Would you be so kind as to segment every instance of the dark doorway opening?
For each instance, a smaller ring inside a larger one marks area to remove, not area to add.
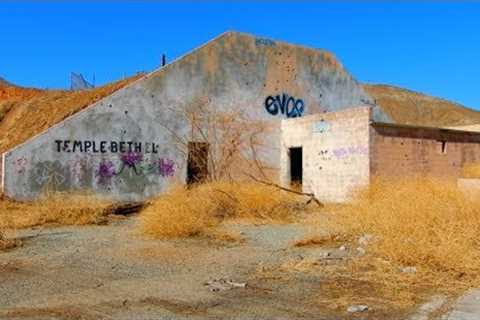
[[[302,184],[303,180],[303,171],[302,160],[303,156],[302,147],[294,147],[296,148],[291,148],[289,149],[290,161],[290,180],[291,186],[297,188],[301,189]]]
[[[208,162],[209,144],[202,142],[189,142],[188,145],[187,182],[187,184],[191,184],[204,182],[208,176]]]

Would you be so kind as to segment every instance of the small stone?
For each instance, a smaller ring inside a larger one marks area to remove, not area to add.
[[[369,309],[367,305],[353,305],[349,307],[348,306],[347,312],[350,313],[363,312],[368,310]]]
[[[345,251],[346,249],[346,247],[347,246],[343,245],[339,247],[340,252],[341,251]]]
[[[364,248],[360,247],[359,247],[356,249],[359,255],[362,256],[366,253],[366,250]]]
[[[406,267],[405,267],[400,270],[404,273],[406,273],[413,274],[417,272],[417,271],[416,267],[410,266]]]
[[[320,256],[322,257],[320,258],[326,258],[330,256],[332,254],[329,252],[322,252]]]
[[[369,234],[364,234],[366,235],[361,236],[358,241],[358,243],[363,246],[369,245],[367,244],[373,239],[373,235]]]
[[[222,279],[215,279],[208,281],[203,284],[208,287],[209,287],[209,290],[213,292],[217,292],[221,291],[230,290],[234,288],[245,288],[247,285],[247,283],[234,282],[234,281],[221,278]]]

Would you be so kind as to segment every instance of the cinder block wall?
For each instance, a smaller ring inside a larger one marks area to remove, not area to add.
[[[282,120],[282,139],[280,173],[282,185],[290,185],[290,165],[289,148],[296,147],[303,147],[303,192],[313,192],[320,200],[328,202],[341,202],[350,198],[352,191],[369,183],[370,177],[370,123],[372,115],[370,107],[359,107],[343,111],[312,115],[299,119]]]
[[[470,163],[480,162],[480,133],[466,132],[433,128],[420,128],[404,126],[397,126],[378,124],[373,123],[371,127],[371,147],[371,170],[372,176],[397,176],[420,175],[455,179],[459,177],[463,166]]]

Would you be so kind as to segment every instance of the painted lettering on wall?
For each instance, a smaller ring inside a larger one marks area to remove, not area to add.
[[[273,115],[281,114],[286,116],[287,118],[291,118],[300,117],[303,115],[305,107],[302,99],[297,99],[285,93],[281,94],[283,95],[269,96],[265,99],[265,107],[268,112]]]
[[[105,141],[83,140],[55,140],[56,152],[74,153],[78,152],[83,153],[105,153],[109,152],[114,153],[120,153],[122,154],[135,152],[136,153],[158,153],[158,144],[151,142],[118,141]]]
[[[263,38],[256,38],[255,40],[255,44],[258,46],[274,46],[276,45],[274,41],[269,39]]]
[[[344,147],[333,149],[332,152],[337,159],[341,159],[349,156],[360,155],[368,155],[369,149],[368,151],[368,147],[362,146],[350,146],[348,147]]]

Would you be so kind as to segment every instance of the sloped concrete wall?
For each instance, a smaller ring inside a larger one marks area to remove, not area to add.
[[[286,186],[290,183],[290,165],[289,148],[296,147],[302,147],[303,153],[303,192],[313,192],[320,201],[331,202],[343,202],[349,199],[354,191],[360,187],[368,185],[370,180],[370,128],[371,112],[370,108],[355,108],[349,110],[324,114],[316,114],[299,119],[282,121],[281,181]]]
[[[266,147],[257,156],[278,175],[280,159],[280,120],[312,114],[342,110],[351,106],[372,105],[376,117],[383,121],[389,121],[357,83],[329,52],[321,50],[315,50],[237,33],[229,32],[91,106],[38,136],[4,154],[4,173],[3,186],[6,194],[17,199],[33,199],[46,189],[61,191],[89,190],[120,200],[140,200],[160,193],[174,181],[184,182],[186,173],[186,151],[178,148],[175,136],[186,137],[189,131],[189,124],[178,115],[182,110],[200,103],[219,111],[240,110],[253,120],[265,120],[272,124],[272,131],[264,138]]]

